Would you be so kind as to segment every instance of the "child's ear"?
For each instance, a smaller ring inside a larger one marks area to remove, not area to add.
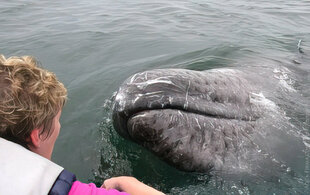
[[[30,140],[32,144],[35,148],[39,148],[41,143],[40,134],[40,129],[35,129],[31,132],[30,136]]]

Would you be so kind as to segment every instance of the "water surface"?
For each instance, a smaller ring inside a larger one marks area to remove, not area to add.
[[[276,177],[268,180],[253,179],[240,175],[240,179],[223,178],[202,174],[180,172],[162,162],[142,148],[121,138],[114,132],[110,119],[110,98],[126,78],[137,72],[157,68],[184,68],[198,70],[204,70],[213,68],[250,66],[261,67],[286,67],[293,73],[295,82],[293,87],[302,98],[291,99],[295,106],[291,110],[291,105],[278,105],[285,111],[297,129],[303,132],[309,132],[310,73],[310,2],[305,0],[252,1],[248,0],[226,1],[222,0],[212,1],[179,1],[175,0],[150,2],[138,1],[88,1],[84,0],[76,1],[17,0],[2,2],[0,6],[0,52],[7,56],[18,55],[32,55],[38,58],[44,67],[56,73],[58,77],[68,88],[69,100],[62,114],[62,129],[54,151],[53,160],[72,172],[76,173],[79,179],[85,182],[95,179],[98,184],[108,177],[125,174],[135,176],[147,183],[171,194],[260,194],[307,193],[309,188],[310,174],[310,152],[306,150],[300,178],[283,173],[280,178]]]

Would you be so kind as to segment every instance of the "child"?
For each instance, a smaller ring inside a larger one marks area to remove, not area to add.
[[[2,55],[0,55],[0,194],[67,194],[72,195],[83,194],[102,195],[106,194],[121,195],[129,194],[133,195],[140,194],[158,195],[162,193],[146,185],[132,177],[117,177],[106,180],[100,189],[93,184],[86,184],[76,181],[75,175],[65,170],[58,165],[50,161],[54,145],[59,133],[61,127],[59,121],[62,109],[67,99],[67,91],[63,84],[57,80],[56,76],[51,72],[37,66],[36,60],[32,57],[27,56],[19,57],[11,57],[7,59]]]

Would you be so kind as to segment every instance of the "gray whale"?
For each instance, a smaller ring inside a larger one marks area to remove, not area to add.
[[[137,143],[150,150],[162,159],[180,170],[189,171],[206,172],[212,170],[252,170],[258,167],[263,168],[271,162],[279,162],[287,158],[287,154],[292,153],[298,155],[304,146],[298,138],[288,134],[288,124],[284,116],[275,109],[276,105],[263,95],[272,96],[279,82],[272,74],[262,76],[255,71],[245,71],[230,69],[218,69],[203,71],[197,71],[181,69],[156,69],[135,74],[126,80],[120,87],[115,97],[113,108],[113,124],[115,129],[120,135]]]

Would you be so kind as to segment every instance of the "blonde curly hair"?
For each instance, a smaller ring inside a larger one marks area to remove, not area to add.
[[[7,59],[2,55],[0,55],[0,137],[13,141],[26,147],[31,143],[29,138],[31,131],[37,128],[41,128],[40,135],[44,135],[44,139],[48,138],[52,132],[52,127],[53,119],[62,108],[66,101],[67,97],[67,91],[63,84],[57,80],[55,74],[39,67],[34,57],[28,56],[17,57],[15,56]]]

